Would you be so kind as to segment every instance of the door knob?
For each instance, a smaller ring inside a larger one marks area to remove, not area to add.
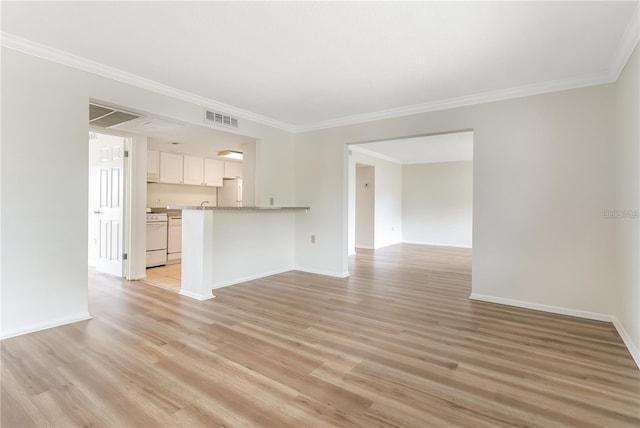
[[[98,210],[93,212],[95,213],[94,214],[98,215],[103,213],[101,212],[103,211]]]

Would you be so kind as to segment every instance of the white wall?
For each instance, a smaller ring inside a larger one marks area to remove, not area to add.
[[[467,161],[421,164],[402,165],[402,242],[464,247],[472,247],[472,226],[473,180],[473,161]]]
[[[242,190],[243,206],[255,206],[255,180],[256,172],[255,174],[256,156],[256,142],[242,144],[243,160],[243,186]]]
[[[640,207],[640,175],[639,171],[640,157],[640,84],[640,71],[638,45],[618,80],[616,87],[616,138],[617,144],[615,168],[616,178],[616,195],[615,204],[608,209],[637,211]],[[639,246],[640,240],[639,217],[630,216],[625,218],[609,218],[616,228],[617,238],[616,250],[618,278],[616,278],[620,289],[615,313],[628,335],[627,341],[632,343],[629,347],[633,349],[636,362],[640,366],[640,254]]]
[[[348,215],[347,224],[347,256],[356,255],[355,246],[355,236],[356,218],[355,214],[356,204],[355,198],[356,186],[356,165],[352,158],[353,154],[352,149],[347,151],[348,160],[347,171],[347,199],[348,197],[347,206]]]
[[[211,291],[214,289],[286,271],[293,269],[294,255],[294,232],[293,211],[241,211],[183,210],[183,269],[181,294],[201,300],[212,298]]]
[[[375,167],[368,165],[356,164],[355,172],[355,247],[360,248],[375,249]]]
[[[5,337],[58,324],[88,318],[87,292],[88,156],[88,97],[80,90],[70,89],[78,84],[73,73],[64,73],[64,68],[28,57],[15,61],[18,54],[2,49],[1,133],[2,141],[2,216],[1,233],[2,239],[1,336]],[[70,122],[78,125],[69,127]]]
[[[254,197],[256,206],[268,206],[272,197],[275,205],[280,206],[291,206],[295,205],[294,165],[296,160],[294,135],[286,132],[262,126],[258,131],[260,136],[255,145],[255,182]]]
[[[87,273],[88,105],[91,100],[197,125],[203,125],[203,106],[190,103],[44,60],[2,47],[2,155],[1,175],[2,238],[1,337],[37,329],[87,317]],[[268,196],[274,196],[278,202],[294,202],[294,168],[293,137],[290,133],[242,119],[238,132],[260,140],[261,148],[256,155],[256,202],[268,201]]]
[[[380,248],[390,245],[400,243],[402,239],[402,168],[401,164],[382,159],[369,153],[361,152],[359,146],[349,146],[352,153],[348,162],[359,163],[374,166],[375,177],[374,182],[375,203],[374,214],[374,241],[373,248]],[[350,192],[349,199],[354,198]],[[353,216],[350,210],[349,217]],[[350,177],[350,181],[355,179]]]
[[[637,342],[637,310],[632,306],[621,308],[621,301],[637,296],[637,259],[620,263],[616,258],[620,227],[602,216],[602,210],[616,205],[627,195],[638,195],[633,186],[617,195],[614,190],[620,181],[615,172],[624,156],[612,149],[616,136],[628,135],[630,143],[621,145],[621,153],[635,153],[637,141],[634,125],[622,120],[616,124],[615,113],[637,120],[637,98],[623,102],[624,89],[638,84],[636,64],[617,86],[611,84],[382,120],[295,135],[242,119],[239,132],[260,140],[256,147],[256,204],[261,204],[273,197],[279,202],[312,206],[309,213],[295,213],[295,263],[304,270],[340,276],[347,276],[348,174],[347,144],[464,129],[474,129],[474,227],[473,290],[476,294],[606,314],[618,313]],[[201,125],[203,107],[2,48],[2,156],[1,160],[2,336],[87,317],[87,123],[89,99]],[[311,234],[318,236],[315,245],[308,240]],[[64,207],[47,211],[43,216],[43,207]],[[638,168],[629,163],[633,177]]]
[[[209,206],[216,206],[216,201],[217,187],[182,185],[178,184],[156,183],[147,183],[147,207],[156,207],[165,208],[169,205],[187,205],[191,206],[198,205],[203,201],[209,201]]]
[[[346,232],[334,225],[347,225],[347,156],[344,144],[466,129],[474,129],[474,157],[473,292],[481,295],[607,314],[612,313],[616,299],[607,287],[615,271],[611,249],[614,244],[612,225],[600,215],[603,206],[609,206],[613,200],[613,164],[611,142],[614,131],[614,85],[602,85],[591,87],[371,122],[299,134],[296,168],[296,194],[300,203],[311,203],[311,214],[297,223],[297,257],[306,268],[338,273],[344,269],[347,258]],[[316,233],[320,239],[314,247],[305,243],[309,233]]]

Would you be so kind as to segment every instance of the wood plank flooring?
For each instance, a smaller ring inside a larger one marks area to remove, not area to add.
[[[470,250],[404,244],[373,251],[361,251],[351,260],[351,278],[341,279],[291,272],[217,290],[215,299],[201,303],[157,287],[95,275],[90,278],[90,311],[95,319],[1,341],[1,427],[55,426],[166,427],[511,427],[638,427],[640,423],[640,373],[611,324],[467,300],[470,293]]]
[[[154,267],[146,269],[146,278],[140,281],[142,282],[178,292],[181,288],[181,263],[176,263],[174,264],[170,264],[163,266]]]

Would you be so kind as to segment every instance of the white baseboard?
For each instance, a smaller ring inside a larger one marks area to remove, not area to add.
[[[301,266],[296,266],[294,270],[295,270],[308,273],[321,275],[334,277],[341,278],[346,278],[350,276],[350,272],[338,272],[328,271],[310,268],[300,267]]]
[[[430,242],[416,241],[402,241],[402,243],[409,244],[421,245],[432,246],[442,246],[446,247],[463,248],[467,248],[471,250],[472,246],[460,245],[456,245],[445,243]]]
[[[189,291],[183,290],[181,289],[178,294],[201,301],[210,300],[208,299],[216,298],[214,297],[216,296],[211,293],[207,295],[205,294],[194,293]]]
[[[92,319],[92,316],[87,312],[83,312],[81,313],[41,323],[34,324],[30,326],[22,328],[11,330],[7,332],[2,332],[1,340],[21,335],[35,332],[68,324]]]
[[[218,283],[212,286],[211,290],[211,294],[201,294],[188,291],[180,289],[179,294],[188,297],[201,301],[208,300],[215,297],[213,290],[233,285],[274,275],[294,270],[292,266],[285,268],[263,273],[248,276],[240,278],[230,281],[226,281]]]
[[[624,328],[621,322],[615,317],[613,323],[631,355],[640,370],[640,352],[636,346],[635,346],[626,330]]]
[[[614,317],[610,315],[599,313],[584,311],[561,307],[547,305],[523,301],[511,299],[472,293],[469,298],[475,300],[501,304],[546,312],[572,316],[582,318],[602,321],[613,322]]]
[[[391,246],[397,245],[402,243],[402,241],[398,241],[394,242],[391,242],[380,245],[376,245],[374,248],[375,249],[380,249],[385,248]]]
[[[230,281],[226,281],[220,282],[216,284],[212,287],[212,290],[229,286],[262,278],[291,271],[294,270],[294,267],[287,267],[285,268],[279,269],[272,271],[247,276]]]
[[[473,300],[488,302],[529,309],[545,312],[571,316],[599,321],[610,322],[613,324],[639,369],[640,369],[640,353],[637,348],[633,343],[630,337],[616,316],[607,314],[585,311],[562,307],[541,304],[511,299],[472,293],[469,298]]]

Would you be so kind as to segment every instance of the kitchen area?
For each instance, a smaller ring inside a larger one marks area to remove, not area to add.
[[[259,184],[257,180],[257,164],[263,153],[260,141],[233,131],[234,121],[222,116],[222,126],[217,122],[218,114],[213,116],[216,127],[191,125],[169,119],[125,111],[91,103],[89,143],[88,264],[98,272],[140,281],[198,300],[215,298],[214,289],[292,270],[295,266],[295,223],[303,219],[310,208],[275,203],[275,197],[269,197],[266,205],[256,206]],[[210,116],[206,110],[205,123]]]
[[[209,150],[205,147],[181,142],[165,142],[149,137],[147,148],[147,213],[146,278],[142,281],[161,287],[179,291],[181,287],[182,238],[182,209],[168,209],[167,206],[241,207],[243,203],[242,187],[243,167],[243,153],[237,150]]]

